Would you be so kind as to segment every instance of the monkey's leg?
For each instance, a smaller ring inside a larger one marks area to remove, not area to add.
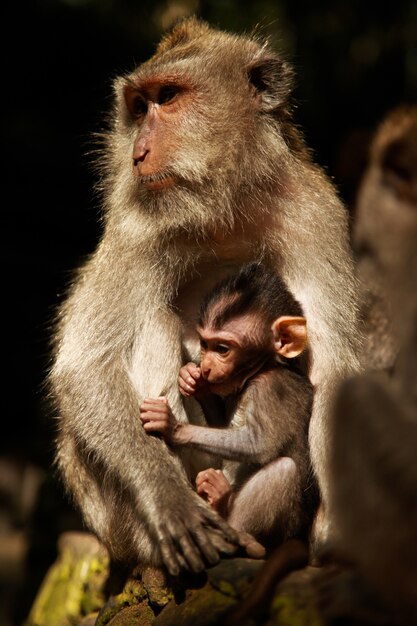
[[[234,553],[239,542],[237,534],[190,489],[191,498],[182,505],[181,512],[183,516],[176,522],[172,515],[156,530],[150,525],[146,510],[138,507],[133,494],[127,487],[126,483],[118,473],[108,469],[104,462],[96,458],[68,433],[60,432],[57,453],[57,461],[67,486],[74,496],[88,527],[92,528],[108,549],[113,559],[129,566],[135,563],[160,567],[164,563],[170,573],[177,576],[179,569],[187,569],[193,571],[202,571],[205,562],[212,564],[218,561],[221,553],[226,554]],[[189,486],[184,473],[180,472],[181,480]],[[178,543],[174,544],[170,537],[170,532]],[[173,490],[178,500],[179,492]],[[196,513],[200,516],[196,525]],[[201,558],[195,550],[201,550]],[[160,505],[165,505],[162,497]],[[202,530],[207,531],[207,536],[203,534]],[[165,502],[169,496],[165,494]],[[180,461],[176,460],[177,467]]]
[[[84,452],[71,436],[60,437],[58,444],[57,462],[63,474],[67,486],[76,497],[77,504],[83,513],[85,524],[96,533],[109,551],[111,558],[117,562],[122,562],[128,566],[139,561],[156,565],[160,565],[160,558],[155,542],[146,530],[146,525],[137,523],[137,514],[134,507],[120,482],[108,475],[105,484],[99,484],[95,477],[103,474],[104,470],[97,461],[87,460]]]
[[[247,481],[235,497],[228,521],[235,530],[248,532],[258,538],[271,538],[275,541],[283,540],[297,531],[297,513],[299,506],[298,470],[295,463],[290,457],[282,457],[263,467]]]

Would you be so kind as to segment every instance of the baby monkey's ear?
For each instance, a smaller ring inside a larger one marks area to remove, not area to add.
[[[306,321],[304,317],[286,316],[281,316],[274,321],[271,327],[273,334],[274,344],[274,348],[277,353],[287,358],[293,358],[298,356],[305,350],[307,343],[307,336]]]

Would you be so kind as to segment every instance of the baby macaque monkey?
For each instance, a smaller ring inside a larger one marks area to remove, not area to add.
[[[197,491],[238,531],[249,533],[268,548],[276,545],[287,538],[303,536],[309,528],[317,498],[317,490],[311,471],[308,447],[308,429],[314,389],[302,368],[301,355],[307,347],[306,322],[300,306],[276,274],[258,263],[253,263],[243,267],[238,274],[218,284],[202,303],[197,327],[201,348],[200,364],[188,363],[180,370],[178,382],[181,395],[194,398],[201,404],[209,427],[178,422],[164,398],[148,399],[141,406],[141,419],[147,433],[161,433],[167,443],[173,446],[188,446],[217,456],[224,460],[223,470],[210,468],[199,473],[196,480]]]

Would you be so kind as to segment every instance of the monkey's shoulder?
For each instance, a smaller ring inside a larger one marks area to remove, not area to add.
[[[289,394],[304,392],[308,395],[313,395],[313,388],[312,384],[307,376],[299,371],[280,363],[273,363],[262,370],[248,383],[248,390],[254,393],[268,393],[282,397]]]
[[[313,387],[308,377],[281,364],[276,364],[264,369],[249,381],[241,397],[239,407],[244,413],[259,417],[265,415],[273,416],[277,414],[291,422],[295,419],[308,422],[311,412],[313,397]]]

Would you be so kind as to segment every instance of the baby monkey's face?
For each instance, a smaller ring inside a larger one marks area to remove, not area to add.
[[[201,351],[200,362],[202,377],[206,382],[211,393],[222,396],[226,396],[239,393],[247,380],[257,372],[263,364],[273,353],[273,340],[272,331],[270,331],[269,341],[260,343],[255,338],[251,328],[240,319],[235,319],[225,323],[221,329],[206,328],[198,327],[197,331],[199,335]]]

